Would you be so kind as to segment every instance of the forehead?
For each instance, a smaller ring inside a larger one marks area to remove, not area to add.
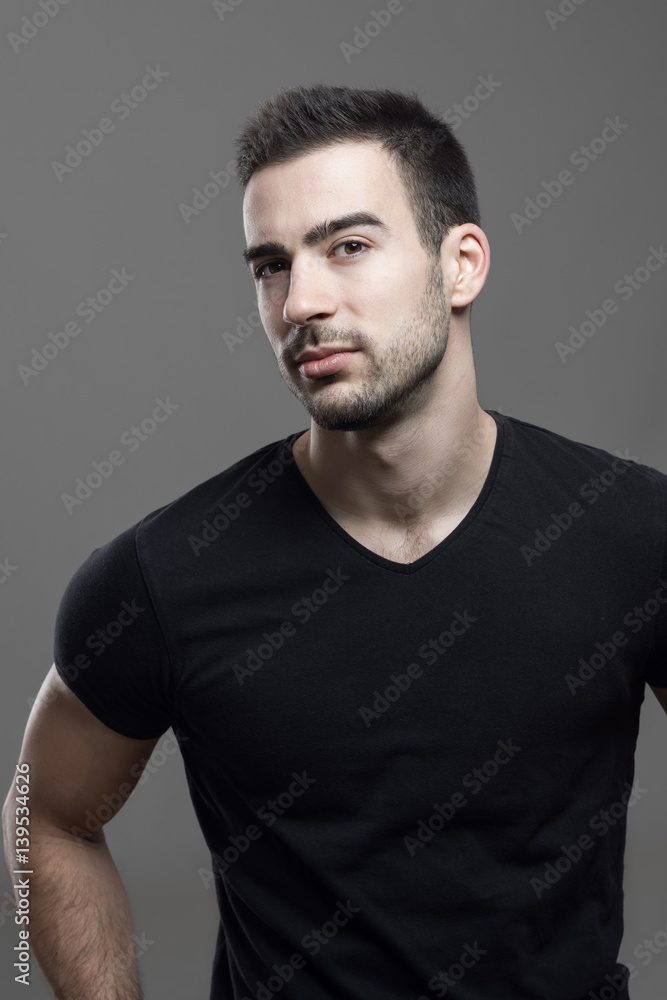
[[[409,211],[402,183],[388,152],[375,142],[345,142],[307,153],[293,160],[261,169],[252,176],[245,191],[243,207],[244,228],[249,242],[291,231],[302,233],[310,223],[352,210],[368,210],[386,219],[403,217]]]

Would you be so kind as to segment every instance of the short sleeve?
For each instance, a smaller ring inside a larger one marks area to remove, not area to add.
[[[645,664],[644,677],[647,684],[657,687],[667,687],[667,475],[659,470],[650,468],[658,483],[657,502],[661,504],[662,537],[657,544],[661,546],[661,576],[650,588],[650,597],[657,601],[658,607],[654,617],[654,645]]]
[[[54,644],[54,661],[60,678],[101,722],[122,735],[137,739],[149,739],[159,736],[177,721],[172,699],[173,677],[168,648],[138,560],[135,537],[140,522],[90,554],[69,580],[56,613]]]

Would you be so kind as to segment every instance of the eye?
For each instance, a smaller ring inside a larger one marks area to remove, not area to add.
[[[278,265],[285,264],[281,261],[270,261],[263,264],[255,270],[254,275],[259,280],[264,280],[265,276],[261,273],[265,268],[272,267]],[[268,275],[269,277],[272,275]]]
[[[367,245],[358,241],[354,241],[348,240],[334,248],[334,250],[340,249],[342,247],[346,247],[353,246],[357,247],[366,248]],[[358,251],[355,253],[346,256],[356,256],[360,255]]]
[[[361,248],[350,254],[345,254],[342,256],[352,257],[352,258],[363,255],[369,247],[364,242],[353,240],[346,240],[333,248],[332,254],[344,247],[354,247]],[[285,261],[276,260],[267,262],[259,266],[254,272],[255,278],[259,281],[265,280],[276,273],[283,273],[280,271],[267,274],[261,273],[267,268],[272,268],[277,266],[284,267]]]

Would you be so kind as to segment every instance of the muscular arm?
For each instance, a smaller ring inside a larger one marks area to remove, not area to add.
[[[143,741],[124,737],[102,724],[65,685],[52,665],[39,692],[26,727],[19,761],[30,764],[30,879],[30,923],[24,926],[30,933],[30,944],[46,979],[58,1000],[74,997],[93,997],[97,1000],[143,1000],[134,953],[131,915],[125,890],[105,839],[101,821],[90,821],[100,814],[107,820],[118,811],[137,782],[158,738]],[[12,785],[3,809],[5,856],[9,871],[16,868],[14,853],[14,789]]]

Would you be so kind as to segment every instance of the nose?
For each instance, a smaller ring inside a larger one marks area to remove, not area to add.
[[[316,262],[302,261],[298,263],[292,261],[288,294],[284,303],[283,321],[288,324],[303,326],[316,319],[327,319],[335,314],[335,303],[331,289],[327,285],[327,279],[322,266]]]

